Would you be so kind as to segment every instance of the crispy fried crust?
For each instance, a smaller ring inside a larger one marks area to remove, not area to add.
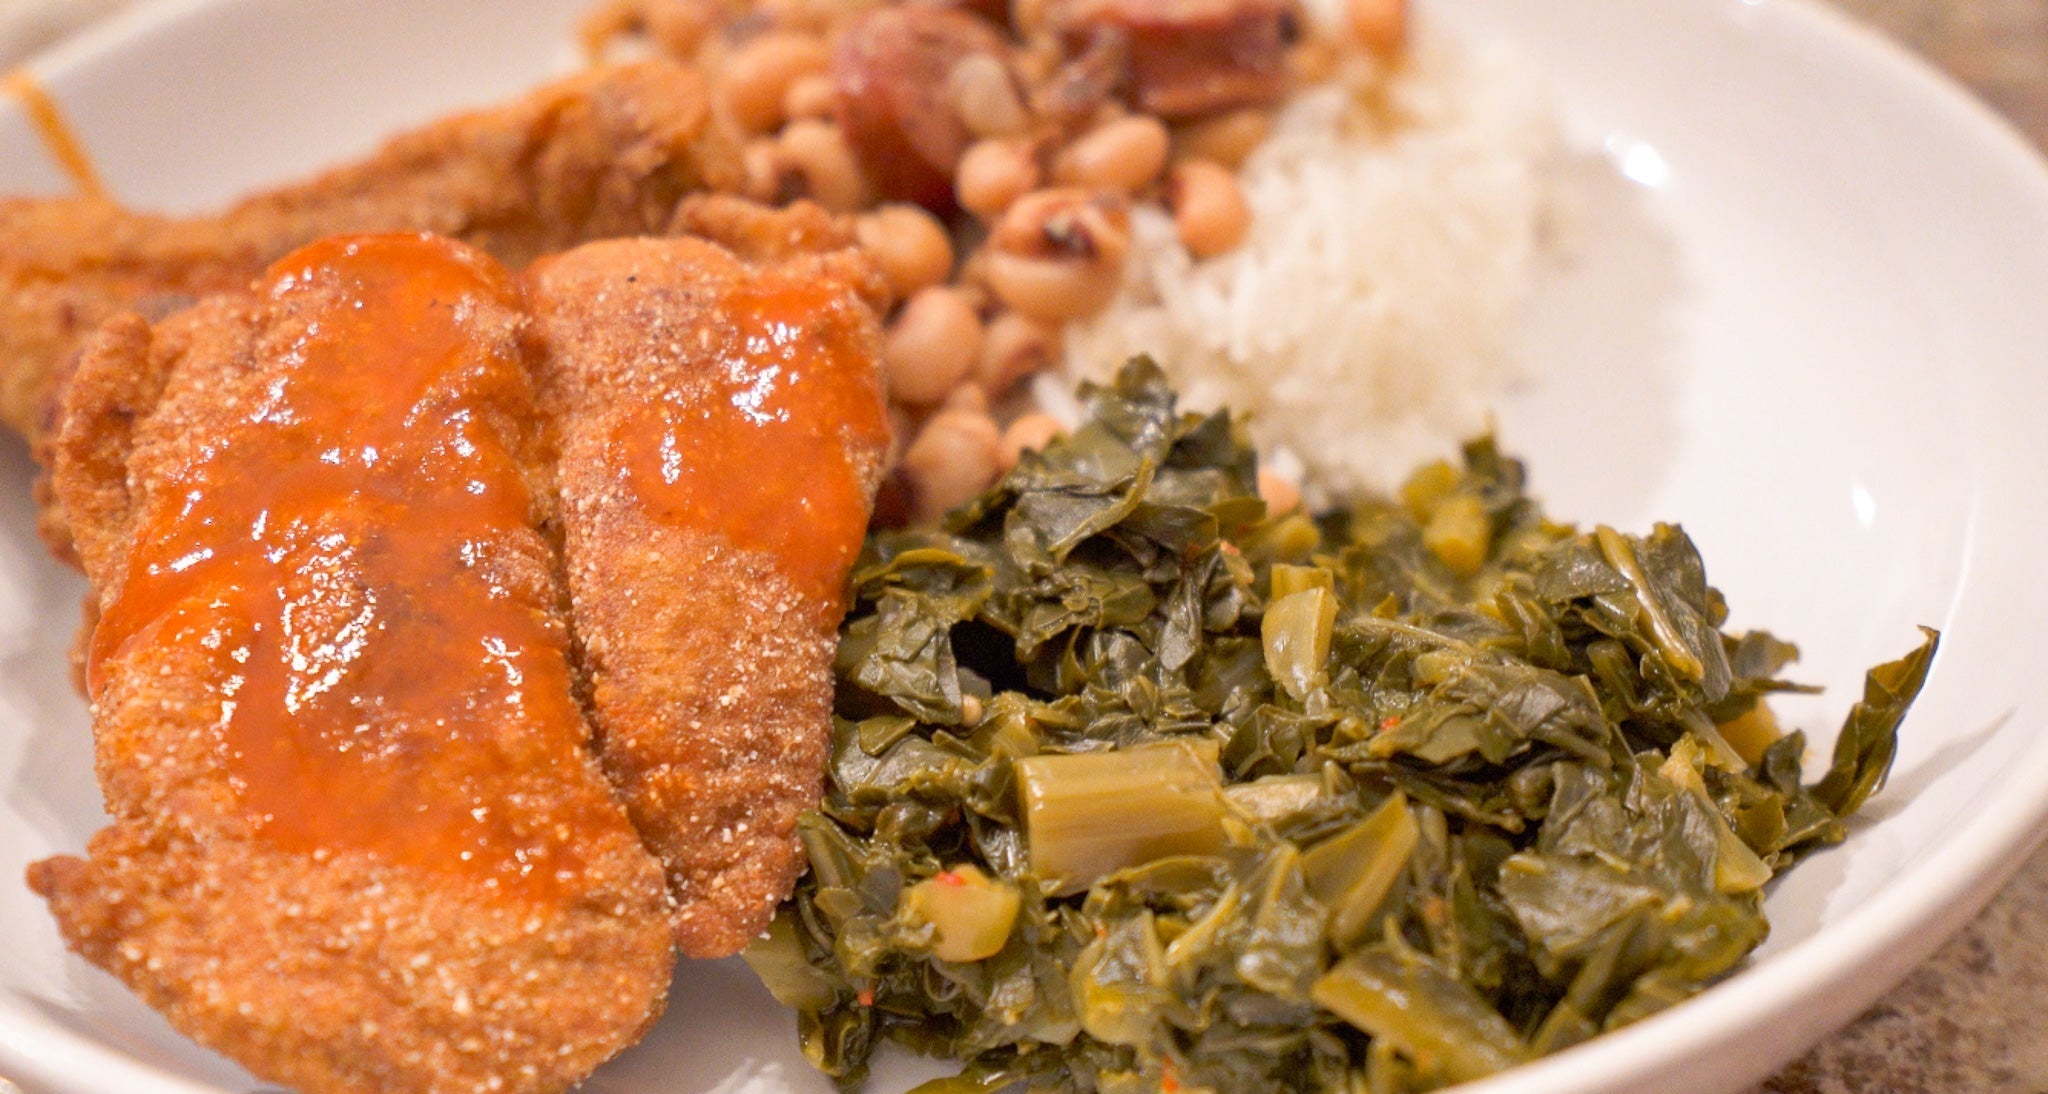
[[[0,200],[0,421],[32,440],[46,428],[52,379],[81,341],[114,313],[133,309],[158,318],[208,293],[236,289],[286,252],[320,237],[343,233],[425,230],[460,238],[515,266],[585,240],[659,231],[681,195],[731,174],[732,157],[707,130],[704,88],[696,75],[682,66],[659,60],[589,71],[564,79],[503,107],[449,118],[398,138],[368,158],[291,186],[255,195],[216,215],[181,220],[132,212],[101,199]]]
[[[528,278],[542,353],[541,402],[557,428],[568,574],[603,758],[643,836],[665,863],[680,912],[679,945],[692,957],[733,954],[760,932],[801,869],[794,822],[818,800],[831,723],[831,666],[846,574],[862,538],[885,448],[875,277],[866,261],[845,250],[845,231],[813,208],[768,215],[734,201],[692,206],[685,226],[719,235],[754,262],[697,239],[598,243],[537,265]],[[774,420],[786,411],[801,428],[778,434]],[[739,419],[755,414],[765,435]]]
[[[466,372],[451,397],[472,402],[478,436],[510,453],[516,487],[532,499],[527,521],[482,544],[475,572],[553,642],[560,702],[533,716],[465,724],[460,741],[402,723],[347,776],[390,781],[408,802],[455,794],[455,816],[477,805],[579,865],[521,889],[439,859],[422,864],[413,847],[295,844],[250,810],[262,791],[232,759],[233,688],[221,687],[219,645],[180,640],[180,615],[101,656],[94,714],[97,769],[113,824],[92,838],[89,859],[59,857],[31,866],[28,883],[47,899],[71,948],[120,978],[181,1030],[270,1080],[308,1091],[563,1090],[644,1032],[661,1008],[672,963],[672,907],[661,877],[588,751],[589,730],[568,690],[566,603],[554,548],[537,529],[552,519],[551,460],[523,367],[517,309],[472,301],[462,321],[481,349],[516,363]],[[106,624],[148,546],[141,538],[219,454],[249,441],[256,408],[278,391],[311,331],[302,304],[288,301],[245,293],[215,298],[154,329],[132,317],[113,322],[85,353],[53,446],[55,487],[77,523],[77,542]],[[347,596],[319,592],[324,571],[290,569],[277,588],[307,610],[294,624],[315,649],[342,634]],[[459,783],[438,778],[441,748],[472,756],[517,755],[534,761],[463,767]],[[375,541],[375,525],[355,524],[389,498],[322,514],[336,529],[365,528],[355,546]],[[426,827],[416,834],[427,847],[446,835]]]

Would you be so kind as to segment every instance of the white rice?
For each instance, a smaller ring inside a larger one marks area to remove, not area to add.
[[[1552,197],[1547,167],[1560,141],[1545,89],[1530,67],[1504,47],[1444,41],[1425,35],[1414,43],[1408,63],[1388,80],[1353,72],[1350,86],[1329,86],[1301,95],[1281,112],[1272,135],[1239,173],[1254,219],[1240,249],[1197,263],[1179,243],[1166,213],[1144,206],[1134,214],[1134,253],[1120,297],[1105,313],[1067,332],[1067,378],[1104,379],[1132,354],[1149,353],[1168,371],[1191,410],[1228,405],[1249,416],[1253,440],[1284,470],[1301,471],[1318,499],[1392,488],[1421,462],[1455,451],[1456,443],[1489,427],[1488,414],[1512,379],[1504,350],[1519,310],[1532,288]]]

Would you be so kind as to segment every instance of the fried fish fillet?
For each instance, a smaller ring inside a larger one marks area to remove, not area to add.
[[[255,195],[215,215],[177,219],[132,212],[109,201],[83,198],[0,200],[0,421],[32,440],[44,429],[54,377],[77,346],[111,315],[132,309],[159,318],[208,293],[238,290],[272,262],[298,246],[334,234],[421,230],[459,238],[514,266],[591,239],[656,232],[666,221],[679,198],[735,169],[706,124],[706,95],[697,74],[673,62],[654,60],[578,73],[503,107],[450,117],[395,139],[371,156],[300,183]]]
[[[83,357],[54,446],[54,484],[72,517],[98,610],[89,655],[97,767],[113,824],[91,839],[89,858],[55,857],[29,870],[72,948],[121,979],[186,1033],[270,1080],[308,1091],[560,1091],[641,1035],[661,1009],[673,962],[673,906],[663,879],[591,752],[591,728],[576,695],[566,590],[561,579],[551,441],[535,404],[521,291],[511,276],[479,253],[446,240],[385,236],[321,242],[286,257],[253,290],[214,298],[153,328],[134,316],[114,320]]]
[[[832,663],[847,577],[862,542],[888,441],[875,310],[881,283],[842,230],[813,206],[771,214],[728,198],[686,202],[677,227],[717,238],[733,251],[696,238],[593,243],[537,264],[528,274],[540,353],[540,399],[557,435],[567,573],[604,761],[645,840],[664,862],[679,909],[679,946],[692,957],[734,954],[760,932],[802,868],[794,824],[818,800],[831,727]]]

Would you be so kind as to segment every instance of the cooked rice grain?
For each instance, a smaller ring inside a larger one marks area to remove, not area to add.
[[[1170,218],[1153,206],[1134,216],[1135,253],[1118,299],[1104,314],[1069,329],[1066,362],[1069,376],[1104,379],[1132,353],[1151,353],[1196,409],[1230,406],[1248,414],[1260,451],[1302,471],[1321,498],[1392,487],[1416,465],[1488,426],[1488,414],[1510,384],[1506,344],[1537,273],[1552,188],[1548,166],[1560,141],[1548,95],[1531,68],[1504,47],[1444,41],[1426,35],[1415,42],[1405,68],[1386,81],[1357,72],[1347,86],[1324,87],[1300,96],[1281,112],[1273,134],[1239,175],[1255,219],[1241,248],[1199,263],[1179,244]]]

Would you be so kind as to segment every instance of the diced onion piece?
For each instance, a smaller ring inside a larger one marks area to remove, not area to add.
[[[1015,887],[1004,881],[990,879],[972,864],[963,864],[912,885],[904,895],[905,908],[915,918],[932,926],[930,952],[944,961],[967,963],[983,960],[1000,952],[1007,941],[1019,909],[1021,897]]]
[[[1424,529],[1424,543],[1452,572],[1462,577],[1472,577],[1483,567],[1491,548],[1492,530],[1491,520],[1479,498],[1461,494],[1444,499],[1437,504]]]
[[[1418,521],[1426,523],[1438,504],[1453,492],[1460,478],[1459,471],[1446,461],[1437,460],[1415,471],[1400,489],[1401,499],[1411,515]]]

